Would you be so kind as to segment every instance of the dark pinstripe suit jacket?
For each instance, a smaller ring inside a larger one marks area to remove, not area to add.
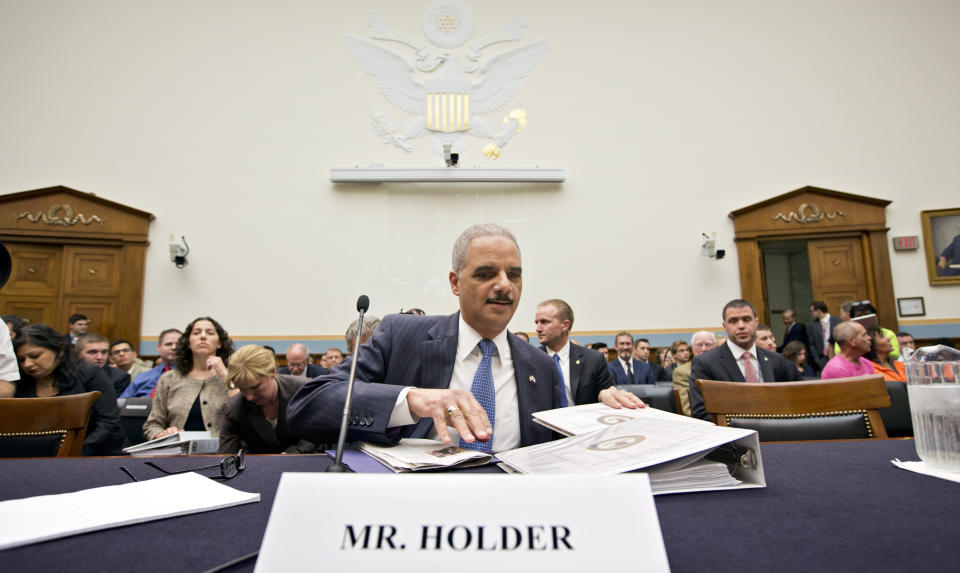
[[[447,316],[387,315],[374,333],[372,338],[359,349],[356,376],[347,439],[386,444],[396,443],[402,437],[426,438],[434,428],[432,418],[422,418],[418,424],[406,427],[401,431],[387,431],[387,425],[397,397],[404,386],[427,388],[448,388],[452,376],[457,347],[459,313]],[[548,356],[508,332],[508,340],[514,365],[518,399],[521,445],[526,446],[549,441],[554,437],[550,430],[532,421],[532,412],[555,408],[559,403],[556,367]],[[309,440],[339,429],[350,368],[342,363],[330,374],[313,379],[294,395],[288,404],[287,419],[293,433]]]

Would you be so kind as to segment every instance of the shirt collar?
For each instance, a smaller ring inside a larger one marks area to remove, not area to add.
[[[478,344],[483,338],[478,332],[465,322],[461,314],[458,319],[458,343],[457,356],[458,360],[465,360],[475,349],[479,353]],[[502,360],[512,357],[507,336],[507,329],[504,329],[492,339],[496,345],[498,354]]]
[[[628,361],[625,360],[618,354],[617,358],[623,367],[627,367]],[[628,363],[632,365],[632,356],[630,362]]]
[[[548,347],[547,348],[548,355],[552,358],[554,354],[559,354],[561,362],[565,362],[569,361],[570,343],[568,339],[564,345],[559,351],[555,352]]]
[[[744,349],[737,345],[733,343],[728,339],[726,343],[734,356],[735,360],[739,361],[744,353],[749,351],[754,359],[759,359],[757,352],[756,345],[754,344],[748,349]]]

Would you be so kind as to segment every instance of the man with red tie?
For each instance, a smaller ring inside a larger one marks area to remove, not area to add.
[[[702,396],[695,383],[698,379],[738,382],[776,382],[800,380],[800,375],[795,366],[778,354],[756,346],[757,329],[759,324],[754,307],[750,302],[742,299],[734,299],[726,304],[723,309],[723,327],[727,335],[727,341],[718,347],[693,358],[690,380],[690,400],[691,416],[708,420]]]
[[[162,331],[159,337],[157,351],[161,362],[153,368],[137,375],[133,381],[119,397],[123,398],[136,397],[152,397],[157,383],[162,374],[175,366],[176,358],[176,348],[182,334],[178,329],[173,328]]]

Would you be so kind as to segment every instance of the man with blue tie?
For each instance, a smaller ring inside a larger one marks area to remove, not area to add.
[[[449,316],[387,315],[371,339],[360,347],[356,361],[356,382],[348,427],[350,439],[386,444],[396,443],[401,437],[431,438],[473,449],[497,452],[552,440],[552,431],[532,421],[532,413],[560,406],[559,373],[552,359],[506,330],[522,292],[522,272],[519,248],[511,232],[497,224],[474,225],[462,233],[453,246],[452,269],[448,276],[452,293],[459,298],[460,311]],[[295,434],[307,439],[339,428],[346,391],[347,371],[341,368],[307,383],[288,403],[288,423]],[[631,394],[610,387],[600,393],[600,400],[614,407],[638,407],[643,403]]]
[[[551,299],[538,304],[535,316],[536,332],[541,343],[540,350],[546,352],[554,360],[564,385],[564,390],[560,406],[585,404],[598,402],[601,391],[612,386],[606,362],[598,352],[592,351],[569,341],[569,335],[574,319],[573,310],[565,301],[558,299]]]
[[[608,363],[608,370],[614,385],[641,384],[655,384],[655,375],[649,364],[633,358],[634,342],[632,334],[624,331],[617,334],[615,348],[618,354],[617,359]]]

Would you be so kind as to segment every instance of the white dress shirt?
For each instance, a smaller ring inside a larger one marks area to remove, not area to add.
[[[745,366],[741,358],[745,353],[749,352],[751,356],[751,360],[754,365],[757,375],[758,382],[765,382],[760,366],[759,359],[757,352],[757,348],[755,344],[746,350],[731,342],[729,338],[726,342],[734,357],[741,372],[746,380]]]
[[[622,368],[628,379],[630,384],[634,384],[634,380],[632,376],[633,372],[632,371],[632,356],[630,359],[629,366],[627,361],[618,356],[618,360]]]
[[[565,390],[567,397],[567,403],[571,406],[575,404],[573,398],[570,383],[570,359],[569,357],[570,346],[569,339],[559,351],[555,352],[548,347],[546,349],[552,361],[554,355],[559,355],[559,360],[561,371],[562,371]]]

